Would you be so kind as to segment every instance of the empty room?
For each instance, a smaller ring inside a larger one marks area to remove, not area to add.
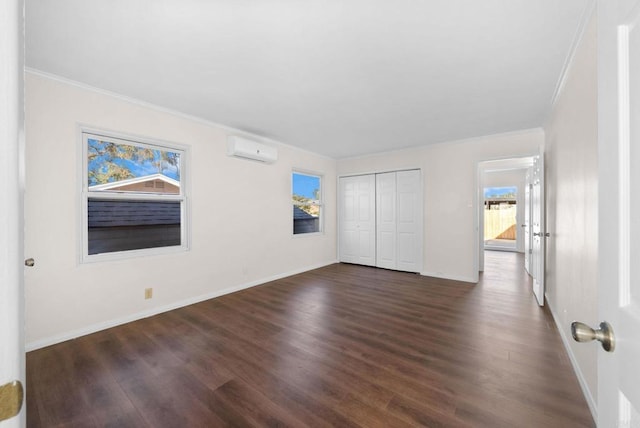
[[[640,422],[640,291],[633,260],[639,258],[640,227],[631,211],[637,207],[640,157],[640,56],[640,0],[336,1],[6,0],[0,8],[2,130],[0,336],[0,427],[61,427],[332,426],[343,427],[637,427]]]

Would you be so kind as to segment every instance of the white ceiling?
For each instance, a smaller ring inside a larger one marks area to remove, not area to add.
[[[541,126],[549,112],[554,92],[589,0],[257,0],[26,0],[26,65],[32,68],[336,158],[377,152]]]

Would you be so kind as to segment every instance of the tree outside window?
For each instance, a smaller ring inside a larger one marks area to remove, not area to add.
[[[321,231],[322,199],[322,180],[321,176],[293,171],[292,178],[293,227],[293,234],[317,233]]]

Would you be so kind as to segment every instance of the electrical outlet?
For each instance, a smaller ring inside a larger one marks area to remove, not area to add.
[[[145,291],[145,299],[151,299],[153,296],[153,288],[146,288]]]

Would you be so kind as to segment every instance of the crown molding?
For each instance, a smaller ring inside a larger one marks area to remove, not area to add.
[[[31,74],[37,76],[88,91],[120,100],[127,103],[184,119],[207,126],[218,128],[230,134],[237,135],[256,140],[269,144],[272,144],[298,151],[307,153],[327,159],[335,160],[334,158],[308,150],[270,138],[208,120],[201,117],[195,116],[182,112],[118,93],[100,88],[30,67],[25,67],[25,73]]]
[[[546,120],[543,122],[547,123],[565,86],[567,80],[578,48],[583,37],[589,22],[592,16],[596,11],[596,0],[588,0],[588,1],[583,12],[568,54],[566,58],[559,78],[551,100],[550,107]]]

